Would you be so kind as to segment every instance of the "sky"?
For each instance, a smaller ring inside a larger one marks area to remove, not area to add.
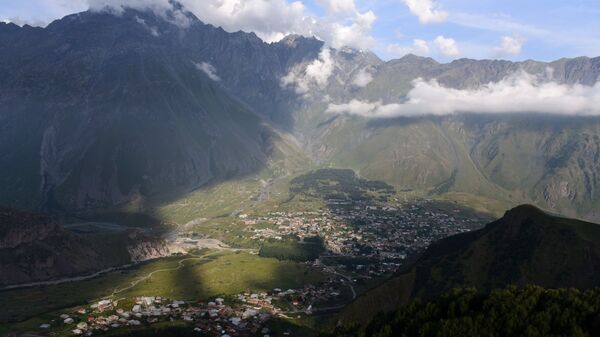
[[[332,47],[339,48],[346,45],[354,48],[371,50],[384,60],[402,57],[409,53],[431,57],[442,62],[464,57],[478,59],[487,58],[517,60],[532,59],[546,61],[567,57],[586,56],[600,56],[600,0],[348,0],[179,0],[183,5],[205,22],[220,26],[229,31],[252,31],[267,42],[276,41],[291,33],[316,36]],[[89,9],[100,10],[108,6],[112,8],[131,7],[162,11],[169,7],[168,0],[0,0],[0,21],[43,26],[66,15]]]

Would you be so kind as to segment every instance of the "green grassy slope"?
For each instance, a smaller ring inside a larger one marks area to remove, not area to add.
[[[596,192],[600,186],[600,124],[597,119],[569,118],[533,115],[491,116],[482,115],[368,120],[359,117],[341,116],[332,119],[331,115],[326,114],[320,117],[324,121],[319,127],[305,131],[311,134],[310,151],[321,165],[342,168],[352,168],[365,178],[383,180],[401,189],[411,189],[424,195],[440,196],[454,200],[465,200],[486,205],[494,212],[524,203],[531,203],[570,216],[596,220],[600,218],[596,205],[600,202],[600,194]]]
[[[297,288],[307,284],[313,284],[324,280],[324,275],[304,265],[289,261],[281,261],[274,258],[265,258],[245,253],[225,253],[212,252],[201,258],[181,256],[155,260],[127,269],[106,274],[89,280],[39,287],[0,291],[0,298],[3,304],[3,309],[0,313],[0,323],[15,322],[15,328],[26,326],[35,327],[45,320],[56,317],[56,310],[84,304],[110,295],[114,292],[117,298],[132,298],[138,296],[161,296],[174,299],[189,300],[207,299],[219,295],[231,295],[246,291],[268,291],[274,288]],[[36,317],[31,320],[25,320],[31,317]],[[131,286],[134,281],[136,286]]]

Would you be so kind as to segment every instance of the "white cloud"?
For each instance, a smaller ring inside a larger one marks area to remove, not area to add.
[[[502,55],[517,55],[521,53],[523,44],[525,43],[524,39],[516,37],[502,36],[501,46],[495,48],[496,53]]]
[[[401,57],[410,54],[421,56],[429,56],[432,52],[432,48],[435,53],[448,57],[456,57],[462,54],[461,53],[455,40],[451,38],[447,38],[441,35],[430,41],[419,39],[414,39],[411,46],[396,44],[391,44],[387,46],[387,52],[393,54],[397,57]]]
[[[309,10],[302,1],[284,0],[177,0],[186,9],[182,11],[169,0],[35,0],[41,12],[54,18],[75,12],[82,11],[87,8],[96,11],[107,10],[119,15],[127,8],[139,10],[151,10],[155,13],[182,27],[188,27],[192,20],[186,14],[186,10],[197,16],[203,22],[221,27],[230,32],[238,31],[253,32],[265,42],[275,42],[290,34],[297,34],[310,37],[315,36],[324,41],[329,46],[336,48],[347,46],[359,49],[369,49],[377,42],[371,34],[373,23],[377,18],[373,11],[360,12],[353,0],[320,0],[319,2],[326,10],[325,14],[317,15]],[[47,18],[39,19],[33,18],[27,21],[6,16],[12,21],[44,26],[49,22]]]
[[[125,9],[129,8],[137,10],[150,10],[171,22],[181,27],[188,27],[191,23],[191,19],[189,18],[184,10],[177,8],[168,0],[87,0],[90,10],[95,11],[102,11],[107,10],[116,14],[116,15],[120,15]]]
[[[20,17],[12,17],[8,18],[4,18],[0,19],[0,22],[9,23],[11,23],[21,27],[25,25],[28,25],[36,27],[42,27],[47,25],[49,23],[44,20],[42,20],[35,18],[24,19]]]
[[[335,62],[331,55],[331,49],[327,48],[323,48],[320,53],[318,58],[307,65],[294,69],[291,69],[288,74],[281,79],[281,85],[284,87],[293,86],[298,94],[307,94],[312,88],[319,89],[324,89],[327,85],[335,67]]]
[[[208,77],[214,81],[219,81],[221,80],[219,76],[217,74],[216,68],[212,65],[211,64],[206,62],[201,62],[203,63],[194,63],[197,68],[205,73]]]
[[[372,26],[377,17],[370,11],[359,13],[353,1],[344,0],[340,1],[335,0],[322,1],[328,12],[324,17],[317,16],[310,12],[301,1],[289,2],[285,0],[205,0],[201,1],[189,0],[182,0],[183,5],[204,22],[223,27],[227,31],[239,31],[253,32],[266,42],[275,42],[290,34],[298,34],[311,37],[315,36],[335,48],[348,46],[360,49],[365,49],[374,45],[374,39],[370,34]]]
[[[353,13],[357,12],[357,9],[354,0],[317,0],[318,3],[325,8],[328,12],[337,14],[340,13]]]
[[[360,49],[367,49],[375,44],[375,39],[371,36],[369,34],[376,19],[375,15],[371,10],[364,13],[357,13],[353,22],[348,25],[338,22],[333,23],[330,28],[324,30],[321,36],[326,42],[329,42],[332,47],[337,48],[348,46]]]
[[[373,79],[373,75],[366,70],[368,69],[362,69],[358,71],[353,80],[352,84],[358,87],[364,87],[370,83]]]
[[[445,56],[452,57],[456,57],[461,54],[459,49],[455,40],[451,38],[447,38],[442,35],[435,38],[434,43],[440,52]]]
[[[382,105],[381,102],[375,102],[363,101],[356,99],[349,101],[351,102],[340,104],[330,104],[325,112],[336,114],[340,114],[345,113],[352,115],[359,115],[369,117],[376,117],[377,111]]]
[[[436,3],[432,0],[404,0],[411,13],[418,17],[419,21],[424,24],[430,23],[441,22],[445,21],[448,17],[448,13],[442,10],[440,10]]]
[[[332,73],[334,68],[334,61],[331,56],[331,50],[325,47],[320,53],[318,59],[314,61],[306,67],[305,73],[308,78],[312,79],[317,83],[319,87],[324,88],[327,84],[328,80]]]
[[[145,20],[141,18],[136,16],[136,21],[147,29],[153,36],[157,37],[160,35],[158,30],[157,27],[152,26],[147,24]]]
[[[15,24],[22,26],[26,24],[33,26],[43,27],[56,19],[61,18],[66,15],[86,10],[88,6],[86,0],[31,0],[27,1],[4,1],[4,3],[12,3],[6,8],[2,8],[8,12],[4,13],[8,20]],[[14,8],[11,14],[11,7]]]
[[[458,113],[525,113],[529,112],[566,115],[595,116],[600,115],[600,82],[594,86],[570,85],[544,81],[540,77],[523,72],[518,72],[498,82],[490,83],[475,89],[461,90],[441,86],[436,80],[426,81],[422,79],[418,79],[413,82],[414,87],[408,94],[404,103],[383,104],[379,102],[373,102],[354,100],[344,104],[330,104],[326,111],[330,113],[345,113],[370,117],[377,117],[384,118],[389,117],[435,115],[446,115]]]
[[[359,12],[353,0],[323,0],[319,2],[327,9],[327,14],[323,16],[318,16],[310,12],[302,1],[268,0],[179,0],[185,9],[197,16],[203,22],[218,26],[230,32],[237,31],[253,32],[266,42],[275,42],[290,34],[298,34],[311,37],[315,36],[335,48],[346,46],[361,49],[365,49],[374,45],[375,40],[370,34],[376,15],[371,11]],[[117,13],[122,12],[124,8],[145,9],[150,9],[170,19],[181,26],[189,25],[189,20],[183,11],[173,9],[172,3],[168,0],[87,0],[90,7],[95,10],[100,10],[108,7]]]
[[[430,51],[429,43],[427,41],[420,39],[413,39],[413,46],[404,46],[397,44],[391,44],[387,46],[387,51],[399,57],[409,54],[413,54],[423,56],[429,55]]]
[[[192,0],[183,0],[184,6],[204,22],[219,26],[230,32],[242,30],[248,32],[254,32],[265,41],[270,42],[278,40],[284,36],[291,33],[310,34],[313,23],[303,3],[299,1],[289,3],[285,0],[204,0],[200,1]]]

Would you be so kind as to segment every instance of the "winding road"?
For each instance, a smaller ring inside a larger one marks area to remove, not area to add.
[[[82,281],[94,278],[107,273],[131,267],[138,263],[132,263],[130,264],[108,268],[94,273],[92,274],[66,278],[55,280],[44,281],[13,285],[7,286],[0,288],[0,290],[11,290],[30,287],[52,285],[56,285],[64,283]]]

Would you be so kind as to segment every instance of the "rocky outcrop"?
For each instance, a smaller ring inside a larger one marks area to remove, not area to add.
[[[127,250],[130,256],[132,262],[136,263],[172,255],[178,253],[184,253],[185,251],[176,245],[172,244],[160,239],[147,236],[138,231],[135,231],[128,234],[128,239],[129,243],[127,246]]]
[[[123,232],[107,235],[78,235],[64,229],[56,219],[45,215],[19,211],[12,209],[0,209],[0,287],[11,285],[53,280],[91,274],[104,269],[166,256],[182,251],[175,247],[171,246],[162,240],[145,235],[139,231]]]

